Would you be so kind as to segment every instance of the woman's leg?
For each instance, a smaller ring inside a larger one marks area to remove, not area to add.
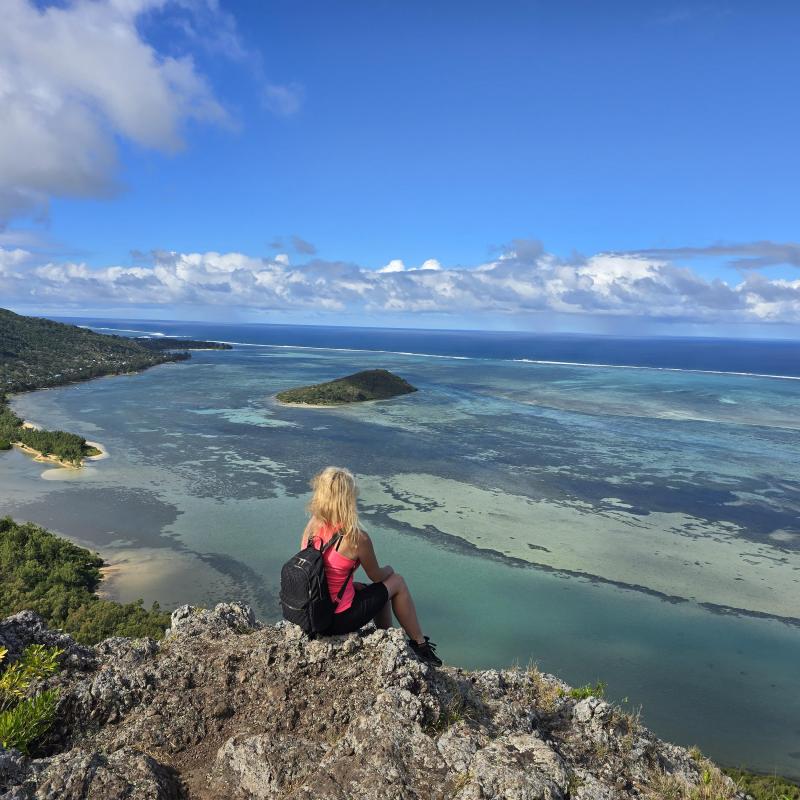
[[[380,611],[372,618],[377,628],[388,629],[392,627],[391,604],[387,601],[387,602]],[[358,590],[366,588],[366,584],[354,581],[353,583],[354,589]]]
[[[410,638],[416,642],[422,644],[424,639],[419,623],[414,603],[405,581],[401,575],[394,573],[386,579],[384,583],[388,591],[391,603],[395,616]]]
[[[374,622],[377,628],[382,629],[388,629],[392,627],[392,606],[388,600],[384,605],[381,610],[373,619]]]

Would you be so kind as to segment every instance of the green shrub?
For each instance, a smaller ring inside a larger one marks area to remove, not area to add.
[[[48,649],[41,645],[30,645],[18,661],[8,666],[0,676],[0,744],[6,748],[14,748],[28,754],[30,745],[48,730],[54,719],[59,694],[57,689],[43,690],[29,697],[25,696],[33,682],[47,678],[58,670],[58,659],[63,651],[58,649]],[[4,661],[8,651],[0,646],[0,664]]]
[[[563,694],[573,699],[580,700],[585,699],[590,697],[603,698],[605,694],[606,683],[599,681],[593,685],[589,684],[579,687],[572,688]]]

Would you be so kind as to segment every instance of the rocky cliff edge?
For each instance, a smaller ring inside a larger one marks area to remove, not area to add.
[[[113,638],[89,649],[47,628],[35,614],[25,611],[0,622],[0,641],[12,662],[32,642],[62,648],[61,671],[45,682],[60,689],[57,720],[35,758],[0,748],[0,800],[54,799],[63,800],[157,799],[306,800],[621,800],[629,798],[688,800],[738,798],[733,783],[701,756],[659,740],[632,715],[597,698],[572,699],[564,682],[533,669],[466,671],[450,667],[435,669],[415,660],[399,629],[384,631],[368,627],[355,634],[310,641],[293,625],[260,626],[249,607],[233,602],[208,611],[185,606],[175,611],[165,640]]]

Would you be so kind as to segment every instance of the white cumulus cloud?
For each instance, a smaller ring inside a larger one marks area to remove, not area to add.
[[[77,0],[41,8],[30,0],[3,0],[0,30],[0,222],[21,215],[43,212],[50,197],[104,197],[116,192],[117,155],[115,137],[122,137],[145,147],[170,152],[182,146],[181,128],[188,118],[221,122],[227,117],[190,55],[177,57],[160,54],[141,37],[137,24],[145,14],[162,10],[177,0]]]
[[[377,270],[346,262],[315,259],[294,266],[285,255],[259,259],[239,253],[153,253],[135,266],[90,267],[85,264],[66,261],[46,261],[23,249],[0,249],[0,297],[3,303],[49,308],[82,307],[170,307],[234,308],[285,311],[310,310],[381,313],[489,314],[514,316],[553,313],[587,317],[732,324],[756,322],[800,324],[800,280],[771,279],[754,270],[731,281],[704,278],[693,270],[661,258],[632,254],[600,254],[567,262],[541,249],[514,242],[497,259],[470,267],[448,268],[431,259],[417,268],[409,269],[398,259]]]

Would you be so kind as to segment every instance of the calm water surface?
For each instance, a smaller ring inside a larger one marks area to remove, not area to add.
[[[304,524],[309,476],[328,463],[349,465],[360,477],[364,523],[374,537],[380,557],[407,576],[427,631],[448,662],[469,667],[500,667],[532,661],[576,684],[603,679],[612,698],[643,706],[644,721],[662,737],[699,747],[723,763],[800,776],[800,525],[800,380],[710,373],[751,372],[792,376],[798,351],[777,343],[721,363],[715,353],[728,352],[712,339],[695,353],[687,343],[631,345],[619,340],[509,338],[372,332],[137,323],[117,327],[243,342],[231,352],[198,352],[189,363],[16,397],[14,407],[28,419],[78,432],[107,446],[111,457],[77,472],[48,468],[17,452],[0,455],[0,513],[35,521],[98,550],[114,565],[107,588],[118,599],[207,604],[238,596],[253,604],[265,620],[276,620],[279,565],[295,550]],[[420,388],[418,393],[388,402],[334,410],[284,408],[271,399],[281,389],[375,367],[389,367]],[[591,367],[530,361],[590,361],[617,366]]]

